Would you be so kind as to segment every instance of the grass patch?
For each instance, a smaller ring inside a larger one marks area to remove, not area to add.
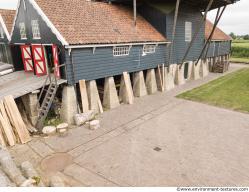
[[[238,111],[245,112],[249,112],[249,69],[245,68],[240,70],[222,77],[202,86],[199,87],[181,94],[176,97],[179,98],[195,101],[201,102],[221,107],[232,109]]]
[[[249,59],[249,41],[243,40],[236,40],[232,42],[232,57],[234,58]]]
[[[230,58],[231,63],[232,62],[239,63],[249,63],[249,58],[239,58],[234,57]]]

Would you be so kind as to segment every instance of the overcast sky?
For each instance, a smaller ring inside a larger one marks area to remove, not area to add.
[[[227,33],[233,32],[236,34],[240,35],[249,34],[249,0],[240,0],[239,2],[233,5],[228,6],[219,24],[219,27]],[[17,0],[0,0],[0,8],[4,8],[15,9],[17,5]],[[209,18],[213,21],[215,17],[215,12],[213,11],[209,14]]]

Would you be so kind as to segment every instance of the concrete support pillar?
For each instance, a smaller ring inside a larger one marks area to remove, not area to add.
[[[200,79],[200,73],[201,59],[196,65],[196,62],[194,62],[192,70],[192,75],[191,79],[194,80]]]
[[[208,76],[209,72],[208,67],[208,60],[203,60],[201,61],[200,72],[200,76],[203,78],[207,76]]]
[[[107,77],[106,79],[105,77],[104,93],[103,104],[104,108],[108,109],[112,109],[118,107],[120,105],[118,96],[115,84],[114,79],[113,77]]]
[[[172,66],[168,66],[170,67],[166,67],[165,70],[165,90],[168,91],[174,89],[175,85],[174,80],[174,70]]]
[[[187,80],[190,80],[191,79],[193,70],[192,71],[193,65],[193,61],[189,61],[188,64],[188,73]]]
[[[147,93],[144,77],[143,71],[139,71],[141,72],[135,72],[134,77],[133,87],[134,95],[135,97],[139,97],[146,96],[147,94]]]
[[[131,83],[130,76],[127,72],[124,72],[122,76],[121,81],[119,96],[120,101],[126,104],[133,104],[134,102],[134,97]]]
[[[79,113],[78,112],[77,107],[77,99],[75,91],[74,86],[64,86],[62,96],[62,105],[60,115],[62,120],[67,123],[71,125],[75,124],[74,119],[75,114]]]
[[[149,69],[148,71],[147,69],[146,80],[146,85],[148,94],[155,94],[153,93],[157,92],[158,89],[157,88],[156,78],[155,71],[154,69]]]
[[[29,94],[22,96],[21,98],[23,102],[25,110],[27,113],[28,118],[33,126],[35,126],[38,118],[38,106],[39,108],[38,101],[38,95],[39,91],[34,91],[36,92],[33,92]]]
[[[98,90],[97,85],[95,80],[92,80],[87,82],[87,90],[88,98],[89,102],[90,110],[94,110],[96,114],[97,113],[103,113],[103,109],[102,104],[100,99]]]
[[[180,65],[177,65],[177,68],[175,78],[175,84],[177,85],[181,85],[185,84],[184,72],[185,68],[185,62],[180,69]]]

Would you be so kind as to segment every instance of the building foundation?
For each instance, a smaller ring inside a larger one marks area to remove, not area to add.
[[[103,104],[104,108],[108,109],[112,109],[118,107],[120,105],[118,96],[115,84],[114,79],[113,77],[107,77],[106,79],[105,77],[104,93]]]
[[[92,110],[96,112],[94,113],[103,113],[103,109],[102,104],[100,99],[98,90],[97,85],[95,80],[90,80],[92,81],[88,81],[86,85],[87,85],[87,91],[89,103],[89,107],[91,111]]]
[[[185,84],[184,72],[185,68],[185,64],[181,65],[183,66],[177,65],[177,66],[175,78],[175,84],[177,85],[181,85]]]
[[[132,87],[130,76],[127,72],[124,72],[121,79],[121,83],[120,87],[119,96],[120,101],[126,104],[133,104],[134,102],[134,96],[133,92]]]
[[[135,72],[134,77],[133,87],[134,95],[135,97],[139,97],[146,96],[147,94],[147,93],[144,77],[143,71],[139,71],[141,72]]]
[[[62,96],[62,105],[60,115],[61,119],[65,122],[71,125],[75,124],[74,119],[74,114],[75,116],[78,112],[77,107],[77,99],[75,91],[74,86],[64,86]]]
[[[197,80],[200,79],[200,71],[201,59],[196,65],[196,62],[193,63],[192,71],[192,75],[191,79],[193,80]]]
[[[169,66],[170,67],[166,67],[165,70],[165,90],[168,91],[174,89],[175,85],[174,80],[174,73],[173,75],[174,71],[173,68]]]
[[[208,61],[206,58],[206,60],[202,60],[200,70],[200,76],[203,78],[207,76],[208,76],[209,72]]]
[[[148,71],[147,69],[146,80],[146,85],[148,94],[152,94],[156,93],[158,89],[157,88],[156,78],[155,71],[154,69],[149,69]]]
[[[36,92],[33,92],[29,94],[22,96],[21,98],[24,105],[25,110],[27,114],[27,116],[33,126],[35,126],[38,119],[38,109],[39,105],[38,96],[39,91],[34,91]]]

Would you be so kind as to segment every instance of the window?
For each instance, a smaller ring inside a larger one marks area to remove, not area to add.
[[[129,55],[129,52],[131,47],[129,46],[121,46],[117,47],[114,47],[113,50],[113,55],[116,56],[125,56]]]
[[[40,39],[40,32],[38,20],[32,20],[31,22],[33,37],[33,39]]]
[[[144,45],[143,49],[143,53],[144,55],[152,53],[155,53],[156,45]]]
[[[185,41],[187,42],[191,42],[192,38],[192,22],[185,22]]]
[[[2,38],[3,40],[4,36],[4,32],[2,27],[0,27],[0,38]]]
[[[25,23],[20,23],[19,25],[20,31],[21,39],[27,39],[26,30]]]

